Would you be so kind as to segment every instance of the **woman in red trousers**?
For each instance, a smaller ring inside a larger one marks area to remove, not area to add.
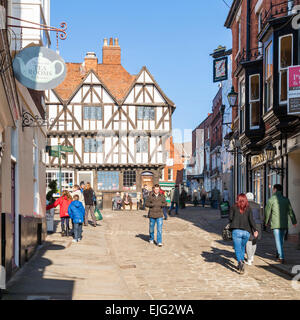
[[[54,202],[54,204],[47,206],[47,210],[49,210],[55,207],[60,206],[60,214],[61,222],[62,236],[68,236],[69,234],[69,222],[70,218],[68,214],[68,208],[72,201],[72,198],[69,192],[67,191],[63,191],[62,196]]]

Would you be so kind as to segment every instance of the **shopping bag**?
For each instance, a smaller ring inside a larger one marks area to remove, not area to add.
[[[99,221],[103,220],[103,217],[99,209],[96,209],[94,213],[95,213],[96,221]]]

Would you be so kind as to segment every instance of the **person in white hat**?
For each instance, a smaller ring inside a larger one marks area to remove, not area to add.
[[[246,196],[248,200],[250,207],[252,210],[253,216],[256,226],[258,233],[258,237],[256,238],[251,235],[249,240],[247,243],[246,248],[247,258],[247,262],[244,262],[248,265],[252,265],[256,251],[257,247],[257,240],[261,240],[262,234],[262,227],[264,219],[263,214],[263,210],[260,205],[254,201],[254,197],[253,193],[247,193]]]

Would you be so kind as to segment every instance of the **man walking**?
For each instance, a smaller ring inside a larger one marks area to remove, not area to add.
[[[169,211],[169,215],[171,215],[172,210],[173,211],[175,205],[175,211],[176,215],[178,215],[179,201],[180,196],[179,193],[179,187],[177,184],[174,189],[171,192],[171,207]]]
[[[146,205],[149,209],[149,215],[150,223],[149,228],[150,238],[149,242],[153,245],[154,241],[155,224],[157,224],[157,243],[159,247],[163,247],[162,238],[163,216],[163,209],[167,204],[165,196],[160,193],[160,189],[159,185],[155,185],[154,190],[149,196],[146,201]]]
[[[85,202],[85,221],[84,225],[87,226],[88,226],[88,222],[89,214],[90,212],[93,222],[93,226],[96,227],[97,225],[96,218],[94,212],[95,211],[94,200],[95,195],[94,191],[91,187],[90,183],[86,183],[86,188],[83,193]]]
[[[282,185],[275,185],[273,188],[273,195],[267,203],[265,210],[265,223],[266,225],[270,222],[273,232],[276,244],[277,251],[278,255],[278,259],[277,261],[283,264],[284,262],[284,255],[283,246],[285,237],[288,231],[288,218],[289,216],[294,227],[298,226],[297,225],[297,220],[288,198],[287,198],[282,195],[283,189]]]
[[[214,209],[218,209],[220,198],[220,192],[215,186],[214,189],[212,191],[211,197],[212,202],[212,206]]]

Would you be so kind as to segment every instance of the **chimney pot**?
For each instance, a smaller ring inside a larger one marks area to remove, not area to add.
[[[109,46],[113,46],[113,38],[110,38]]]
[[[117,48],[119,45],[119,39],[117,38],[115,38],[114,44]]]
[[[104,46],[108,46],[108,39],[106,37],[104,40]]]

